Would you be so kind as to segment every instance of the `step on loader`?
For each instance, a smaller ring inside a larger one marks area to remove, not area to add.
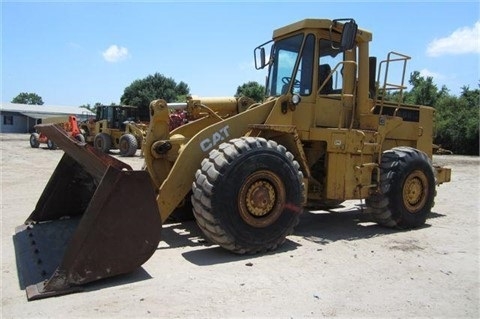
[[[150,121],[143,147],[145,170],[133,171],[123,163],[67,136],[55,124],[38,127],[62,147],[65,153],[32,214],[16,233],[18,259],[25,259],[34,269],[34,275],[28,278],[27,297],[31,299],[72,292],[85,283],[135,270],[153,254],[159,241],[162,224],[181,207],[190,206],[197,224],[209,241],[237,254],[266,252],[278,248],[293,231],[305,207],[314,210],[341,203],[346,200],[365,200],[366,211],[373,221],[386,227],[409,229],[424,225],[432,209],[437,185],[450,181],[451,169],[432,164],[434,122],[434,107],[405,104],[402,99],[406,63],[411,57],[391,51],[377,66],[376,58],[369,55],[370,32],[359,28],[353,19],[306,19],[275,30],[272,39],[254,49],[256,69],[268,68],[265,100],[259,104],[240,98],[189,98],[185,103],[171,104],[159,99],[150,103]],[[399,84],[388,78],[389,65],[399,62],[403,69]],[[181,113],[172,124],[172,108]],[[58,258],[47,252],[47,248],[58,253]],[[396,101],[388,100],[387,96],[399,97]],[[46,261],[53,265],[43,269]],[[23,250],[21,243],[31,245]]]

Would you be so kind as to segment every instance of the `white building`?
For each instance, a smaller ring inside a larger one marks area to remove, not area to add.
[[[76,116],[78,121],[81,121],[95,115],[95,114],[84,108],[69,106],[37,105],[33,105],[9,103],[0,103],[0,133],[29,133],[34,131],[34,126],[41,123],[43,119],[51,117],[72,115]]]

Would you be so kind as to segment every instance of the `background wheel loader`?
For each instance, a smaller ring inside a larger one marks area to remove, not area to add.
[[[432,165],[432,141],[434,129],[434,108],[403,104],[401,98],[405,86],[402,82],[395,84],[388,77],[393,62],[401,65],[399,78],[403,79],[408,56],[391,53],[377,65],[375,57],[369,57],[370,32],[358,28],[354,20],[306,19],[275,30],[272,40],[254,49],[256,68],[268,68],[266,99],[263,103],[242,103],[235,99],[190,99],[181,105],[155,100],[150,103],[150,122],[143,148],[146,170],[135,171],[113,158],[68,137],[62,129],[54,125],[42,125],[39,129],[50,137],[66,151],[51,178],[34,211],[23,225],[18,228],[14,238],[20,252],[17,257],[32,261],[32,269],[43,248],[20,249],[22,242],[62,232],[60,243],[48,243],[50,248],[59,252],[50,269],[36,270],[37,276],[25,284],[28,298],[34,299],[72,292],[85,283],[131,271],[146,261],[155,250],[160,239],[161,224],[185,202],[190,201],[197,224],[209,240],[232,252],[240,254],[270,251],[281,245],[292,231],[305,207],[314,208],[353,199],[365,200],[367,211],[379,224],[389,227],[414,228],[424,224],[433,206],[436,185],[450,181],[450,169]],[[171,127],[171,107],[184,107],[183,125]],[[393,89],[398,92],[399,101],[393,102],[385,100],[385,93]]]
[[[81,142],[84,142],[84,137],[81,133],[75,116],[71,115],[70,116],[66,116],[47,118],[42,121],[45,124],[49,124],[56,123],[62,125],[64,130],[71,136]],[[47,144],[47,147],[52,150],[57,148],[57,145],[43,133],[35,132],[30,135],[29,141],[32,148],[38,148],[42,144]]]
[[[145,137],[148,121],[140,121],[137,108],[133,106],[117,105],[99,105],[96,109],[96,119],[82,122],[80,126],[84,134],[86,141],[102,152],[107,153],[112,149],[118,149],[121,156],[134,156],[138,148],[140,150]]]

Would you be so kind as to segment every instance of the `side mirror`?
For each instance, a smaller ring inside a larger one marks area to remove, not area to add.
[[[341,40],[340,45],[340,49],[343,51],[352,50],[355,46],[355,40],[358,28],[358,26],[353,19],[346,23],[345,23],[343,27]]]
[[[334,26],[340,21],[346,21],[343,26],[341,39],[340,42],[340,47],[336,49],[338,49],[341,51],[347,51],[353,49],[355,46],[355,40],[358,28],[358,26],[355,21],[356,20],[350,19],[335,19],[337,20],[333,20],[333,26]]]
[[[258,71],[258,69],[262,69],[264,68],[266,64],[265,57],[265,48],[263,47],[257,47],[254,52],[255,62],[255,67]]]
[[[263,46],[260,50],[260,55],[261,65],[264,66],[265,66],[265,50]]]
[[[272,40],[269,41],[260,45],[254,49],[254,53],[255,67],[257,70],[265,68],[270,62],[271,61],[266,61],[266,59],[265,46],[274,41]],[[271,46],[270,49],[272,49]]]

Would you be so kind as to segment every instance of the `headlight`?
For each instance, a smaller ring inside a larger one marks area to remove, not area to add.
[[[298,94],[294,94],[292,97],[291,101],[295,106],[299,104],[301,100],[301,98]]]

